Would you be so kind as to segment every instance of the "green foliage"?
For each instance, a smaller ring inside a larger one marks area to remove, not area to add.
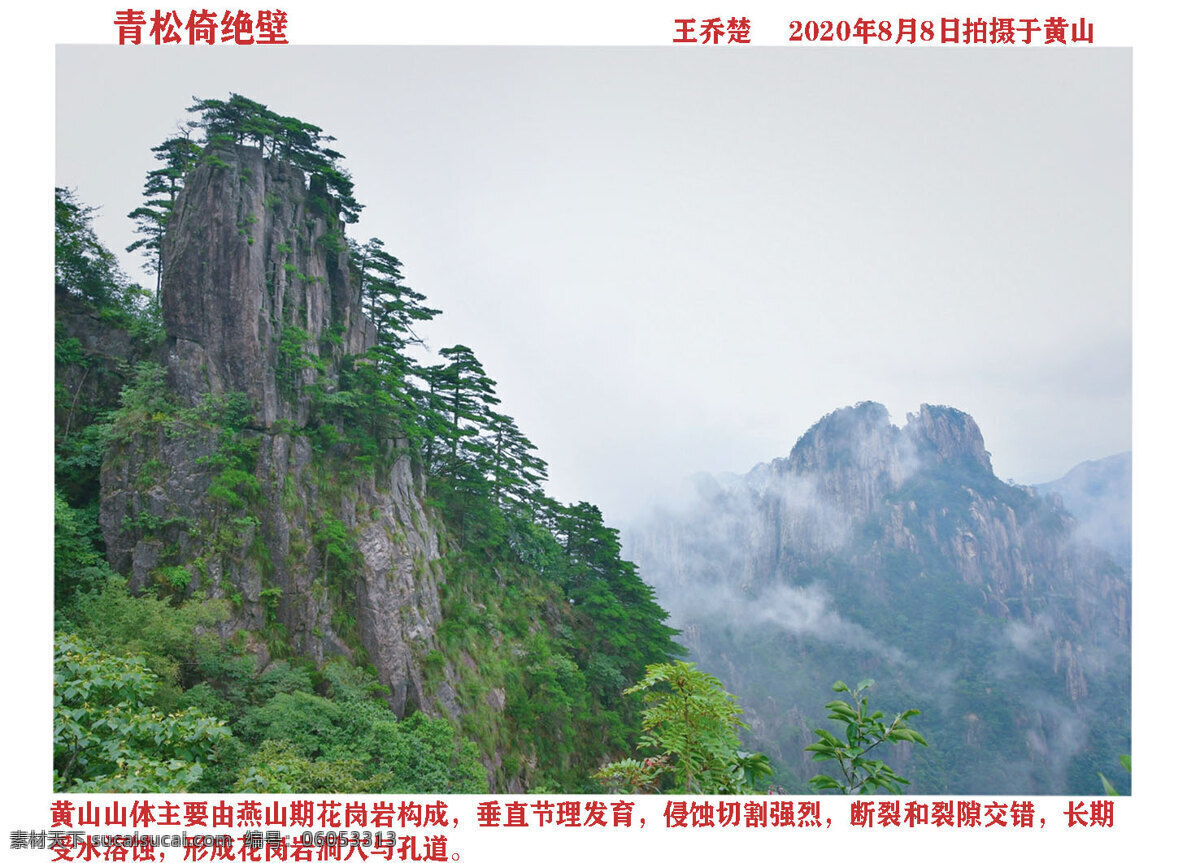
[[[262,705],[278,694],[297,693],[313,693],[314,686],[311,674],[297,665],[277,660],[262,667],[257,656],[245,652],[229,642],[218,642],[210,649],[198,650],[195,659],[195,671],[199,681],[184,694],[183,703],[199,707],[232,723],[238,721],[249,709]]]
[[[92,210],[78,202],[71,191],[58,188],[55,199],[55,288],[56,306],[55,347],[55,483],[71,505],[82,508],[99,500],[99,467],[108,442],[106,416],[116,405],[116,397],[132,363],[156,347],[161,337],[161,325],[155,309],[148,307],[142,291],[130,283],[117,266],[115,257],[98,241],[92,226]],[[112,355],[113,348],[128,345],[127,353]]]
[[[423,305],[425,297],[404,284],[400,262],[384,249],[382,241],[374,238],[364,245],[349,242],[351,272],[360,284],[364,312],[375,325],[377,343],[362,354],[345,358],[336,373],[309,390],[320,422],[331,423],[344,432],[344,440],[362,455],[373,456],[381,450],[380,442],[403,438],[419,451],[428,433],[415,385],[424,373],[410,353],[411,346],[422,343],[412,329],[417,322],[429,320],[441,312]],[[341,253],[341,234],[324,234],[320,240],[333,252]]]
[[[121,390],[119,400],[120,406],[113,414],[107,431],[113,442],[127,443],[142,434],[146,433],[165,420],[174,412],[175,407],[166,389],[165,382],[166,369],[161,365],[151,362],[142,362],[135,367],[133,381]]]
[[[222,723],[191,708],[166,715],[149,705],[157,680],[139,659],[118,657],[101,651],[78,637],[62,634],[55,641],[54,748],[54,786],[59,792],[183,792],[195,785],[202,775],[204,762],[216,744],[230,733]]]
[[[226,505],[233,512],[243,512],[261,500],[262,494],[261,484],[254,473],[257,463],[260,440],[256,435],[243,433],[240,428],[245,416],[239,416],[240,408],[226,408],[224,421],[227,425],[219,429],[217,446],[213,454],[200,459],[200,463],[217,470],[208,487],[207,493],[210,498]]]
[[[110,575],[99,590],[77,596],[68,613],[68,624],[75,633],[92,642],[104,644],[107,649],[140,656],[150,671],[164,684],[177,685],[184,682],[183,669],[195,666],[203,652],[216,649],[218,641],[208,630],[229,616],[228,604],[217,599],[194,599],[174,607],[169,600],[148,596],[131,596],[122,578]]]
[[[841,776],[837,778],[819,774],[809,781],[813,791],[834,790],[844,794],[873,793],[883,790],[895,794],[900,794],[900,785],[909,783],[881,760],[866,757],[883,742],[897,744],[903,741],[927,746],[925,739],[907,724],[908,719],[919,714],[919,710],[907,710],[895,716],[889,723],[885,723],[883,711],[868,712],[868,698],[865,692],[875,681],[865,679],[852,690],[840,680],[833,685],[834,692],[845,692],[854,704],[838,699],[826,704],[829,719],[844,725],[844,740],[821,728],[814,732],[821,739],[805,748],[813,753],[814,761],[837,761]]]
[[[476,793],[486,790],[486,778],[475,746],[456,737],[452,724],[417,713],[399,722],[384,702],[375,696],[379,686],[364,678],[360,670],[333,662],[324,672],[331,681],[331,699],[301,692],[277,694],[262,706],[248,711],[239,728],[250,743],[286,742],[288,757],[333,764],[373,790],[388,793]]]
[[[99,241],[92,226],[92,215],[96,210],[80,203],[71,189],[55,188],[55,289],[80,297],[92,305],[106,318],[129,321],[138,315],[144,303],[144,296],[121,272],[112,253]]]
[[[1102,772],[1098,774],[1101,781],[1105,794],[1109,796],[1120,796],[1120,792],[1116,788],[1107,778]],[[1126,771],[1131,773],[1131,756],[1127,755],[1122,755],[1119,759],[1122,766]]]
[[[365,244],[350,243],[351,265],[357,268],[361,289],[364,312],[375,325],[380,346],[385,348],[388,361],[395,364],[404,377],[411,374],[416,366],[405,354],[405,350],[413,344],[424,344],[412,329],[416,323],[430,320],[441,312],[423,304],[426,297],[405,284],[401,270],[403,265],[395,256],[385,250],[383,242],[377,238],[372,238]]]
[[[361,561],[361,557],[353,543],[345,523],[324,512],[320,519],[320,523],[314,536],[314,544],[322,558],[323,569],[326,580],[333,579],[339,581],[344,581],[350,578]]]
[[[593,776],[614,793],[646,793],[657,792],[669,762],[669,755],[660,755],[642,759],[626,758],[603,765]]]
[[[114,405],[120,378],[125,369],[123,361],[114,361],[85,351],[77,338],[64,336],[62,325],[56,325],[55,362],[55,485],[72,505],[83,507],[99,498],[99,470],[108,441],[105,417]]]
[[[570,602],[580,613],[582,633],[589,640],[595,639],[597,653],[619,664],[620,669],[630,682],[640,676],[645,667],[681,654],[673,639],[677,632],[665,625],[667,614],[656,602],[653,589],[638,576],[635,565],[620,558],[621,549],[618,531],[604,524],[602,513],[594,505],[583,502],[565,508],[549,501],[548,515],[555,533],[561,538],[566,563],[556,573]],[[596,668],[603,672],[605,660]]]
[[[309,175],[314,198],[322,202],[328,201],[330,221],[339,216],[348,223],[356,222],[362,208],[353,195],[353,184],[349,175],[338,166],[342,154],[321,145],[336,139],[322,133],[320,127],[271,111],[264,105],[232,92],[228,100],[195,98],[188,110],[201,118],[188,125],[204,129],[207,145],[230,143],[256,145],[266,158],[276,158],[292,163]],[[218,161],[218,157],[210,153],[208,157]]]
[[[382,793],[387,779],[386,774],[360,778],[365,769],[363,762],[357,759],[327,760],[310,760],[299,754],[291,743],[281,740],[267,740],[250,756],[238,775],[231,791],[238,793],[261,794],[323,794]]]
[[[65,608],[78,594],[98,590],[112,574],[101,555],[86,536],[81,517],[56,490],[54,500],[54,584],[55,604],[57,609]]]
[[[673,777],[675,787],[684,793],[733,794],[750,792],[756,779],[771,775],[768,759],[760,753],[750,753],[741,749],[738,731],[746,727],[735,697],[728,693],[718,679],[697,669],[694,664],[676,661],[648,666],[642,680],[626,690],[626,694],[646,693],[640,747],[658,753],[640,762],[627,759],[606,765],[595,774],[596,778],[629,791],[649,790],[664,773]]]
[[[300,394],[300,374],[305,370],[317,367],[317,356],[308,349],[309,342],[308,333],[304,328],[289,324],[282,328],[278,351],[276,370],[276,377],[284,391],[294,398]]]

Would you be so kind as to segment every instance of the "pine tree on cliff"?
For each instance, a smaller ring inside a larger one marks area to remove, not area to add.
[[[241,145],[255,144],[264,157],[284,160],[299,167],[311,178],[318,178],[312,185],[315,190],[322,189],[334,204],[334,212],[329,215],[339,217],[348,223],[356,222],[363,206],[353,196],[354,187],[350,175],[337,165],[343,154],[321,145],[336,140],[333,136],[324,134],[321,128],[293,117],[278,114],[260,103],[231,92],[229,100],[193,98],[194,104],[186,110],[200,117],[189,125],[203,129],[208,144],[231,143]]]
[[[352,264],[357,267],[361,281],[364,310],[377,328],[378,343],[387,348],[393,364],[409,375],[417,364],[406,352],[410,345],[424,344],[412,329],[417,322],[430,320],[442,312],[422,304],[427,298],[406,285],[401,270],[403,265],[395,256],[387,252],[382,241],[373,237],[365,244],[350,242]]]
[[[483,464],[487,451],[486,433],[494,407],[500,402],[495,393],[495,381],[487,376],[480,362],[469,347],[460,344],[438,351],[445,362],[425,371],[430,388],[426,403],[430,412],[427,420],[432,435],[427,453],[429,470],[447,483],[450,494],[450,507],[461,536],[465,537],[469,511],[475,511],[477,501],[488,499],[490,490]]]
[[[185,178],[196,164],[203,149],[185,132],[167,139],[151,151],[161,166],[147,172],[143,190],[144,204],[129,213],[128,217],[136,223],[135,231],[141,237],[126,248],[127,253],[140,250],[146,259],[142,269],[155,276],[154,299],[158,303],[161,289],[162,265],[161,257],[162,241],[177,195],[182,189]]]
[[[656,602],[653,589],[642,581],[634,564],[621,558],[619,531],[606,525],[598,507],[585,501],[557,509],[556,526],[568,560],[565,576],[564,591],[574,607],[580,611],[590,631],[585,634],[604,655],[616,661],[627,680],[637,680],[645,666],[657,661],[657,657],[678,655],[672,639],[676,632],[665,625],[667,614]]]
[[[468,464],[473,464],[484,450],[481,442],[482,430],[486,428],[491,409],[500,402],[495,393],[495,381],[486,375],[482,365],[469,347],[460,344],[438,351],[447,362],[438,369],[437,377],[445,406],[445,420],[449,430],[444,445],[442,470],[453,479],[463,478]]]
[[[493,490],[493,502],[511,508],[515,506],[534,507],[542,485],[547,479],[547,466],[545,461],[534,455],[535,447],[517,426],[515,420],[508,415],[492,412],[490,417],[487,453],[485,457],[485,469]]]
[[[365,244],[349,241],[351,264],[359,278],[364,312],[376,326],[377,343],[367,351],[367,363],[356,366],[353,387],[364,390],[375,404],[372,413],[374,425],[387,437],[401,436],[419,450],[426,433],[426,424],[422,419],[422,406],[418,403],[416,379],[422,375],[422,369],[409,351],[412,345],[424,344],[412,329],[417,322],[430,320],[441,312],[424,304],[425,296],[404,285],[401,261],[385,250],[382,240],[373,238]]]

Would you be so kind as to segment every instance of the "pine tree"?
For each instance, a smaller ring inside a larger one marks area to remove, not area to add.
[[[127,252],[141,250],[146,260],[142,268],[155,276],[154,299],[157,304],[160,296],[162,269],[162,241],[178,194],[182,189],[185,178],[199,160],[203,148],[182,131],[151,150],[161,167],[148,171],[143,189],[144,204],[127,214],[137,225],[135,231],[141,237],[126,248]]]
[[[645,666],[665,656],[679,655],[672,639],[678,632],[665,625],[667,614],[656,602],[653,589],[641,580],[633,563],[622,559],[619,532],[605,524],[600,509],[593,504],[581,502],[558,510],[557,527],[568,561],[564,590],[568,598],[586,617],[593,629],[588,633],[598,651],[614,659],[628,680],[635,679]]]
[[[360,281],[364,312],[376,326],[377,344],[355,363],[352,386],[363,391],[372,403],[372,425],[382,437],[402,436],[420,451],[428,425],[422,418],[422,409],[417,382],[424,379],[424,372],[410,352],[410,346],[424,344],[412,329],[417,322],[430,320],[441,312],[423,304],[426,297],[405,285],[400,261],[385,250],[382,240],[373,238],[365,244],[349,241],[351,264]]]
[[[470,348],[459,344],[452,347],[440,349],[439,354],[447,362],[438,369],[436,377],[445,407],[449,438],[444,445],[444,472],[452,478],[461,478],[467,463],[476,464],[479,456],[485,449],[481,441],[482,431],[488,425],[492,407],[500,403],[495,394],[495,381],[485,374],[483,367]]]
[[[540,490],[547,477],[547,466],[545,461],[533,454],[536,448],[520,430],[511,416],[494,412],[490,415],[488,449],[486,460],[486,473],[493,487],[493,502],[510,507],[520,506],[530,509],[535,507]]]
[[[417,322],[430,320],[442,312],[422,304],[426,297],[408,287],[401,272],[403,265],[395,256],[387,252],[382,241],[374,237],[365,244],[350,243],[352,263],[358,270],[362,287],[362,297],[366,313],[376,326],[379,344],[387,346],[395,358],[396,364],[411,369],[416,364],[404,354],[409,345],[424,344],[412,329]]]
[[[322,145],[337,139],[324,133],[320,127],[270,110],[266,106],[238,94],[231,93],[228,100],[193,98],[193,105],[186,109],[200,118],[189,123],[190,127],[203,129],[207,145],[230,143],[241,145],[254,144],[265,157],[286,161],[297,166],[310,177],[312,189],[319,197],[326,196],[333,205],[332,217],[339,217],[348,223],[357,222],[363,206],[353,197],[354,186],[350,175],[338,166],[343,154]]]

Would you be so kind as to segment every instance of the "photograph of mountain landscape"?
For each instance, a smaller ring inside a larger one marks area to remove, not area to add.
[[[418,793],[871,791],[974,796],[1131,793],[1131,52],[759,51],[702,55],[656,48],[298,48],[275,54],[193,52],[153,57],[113,48],[58,48],[55,222],[55,790],[63,792]]]
[[[1104,534],[1119,550],[1111,554],[1084,538],[1093,523],[1075,519],[1054,489],[1096,464],[1084,464],[1043,492],[997,480],[980,429],[969,415],[950,407],[923,405],[897,429],[881,404],[866,402],[829,413],[805,433],[789,454],[740,476],[697,477],[695,498],[627,531],[627,549],[683,631],[690,653],[742,697],[756,742],[778,766],[797,771],[788,785],[799,790],[819,767],[804,757],[816,739],[810,725],[830,696],[821,682],[856,675],[875,679],[891,705],[921,705],[920,728],[937,747],[911,748],[898,759],[917,793],[996,794],[1087,792],[1098,768],[1111,768],[1128,748],[1130,572],[1117,556],[1128,541],[1129,455],[1112,457],[1111,481],[1097,480],[1080,499],[1081,512],[1096,504],[1125,515],[1124,531]]]

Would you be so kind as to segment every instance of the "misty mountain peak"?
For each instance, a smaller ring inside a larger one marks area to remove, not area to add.
[[[828,683],[851,668],[867,669],[921,708],[937,765],[916,778],[962,793],[999,793],[1031,786],[1047,793],[1093,793],[1096,772],[1128,748],[1130,582],[1129,571],[1088,542],[1059,501],[995,478],[979,427],[967,412],[925,403],[898,429],[880,403],[863,402],[823,416],[799,439],[789,456],[755,468],[741,481],[709,478],[694,506],[667,511],[626,531],[627,547],[647,580],[655,586],[701,667],[710,668],[742,693],[756,741],[771,754],[782,781],[801,782],[812,774],[805,749]],[[1083,467],[1060,481],[1052,491],[1107,489],[1127,474],[1127,458]]]
[[[980,428],[969,414],[949,406],[922,404],[917,412],[907,414],[905,427],[901,430],[891,423],[887,409],[877,402],[865,401],[852,406],[838,409],[822,417],[798,440],[789,457],[792,469],[825,471],[846,466],[866,468],[903,456],[910,450],[925,463],[954,462],[993,471]]]
[[[853,406],[838,409],[822,417],[798,440],[789,457],[791,468],[801,471],[825,471],[847,466],[862,467],[888,460],[887,456],[895,451],[900,431],[891,424],[887,409],[877,402],[864,401]]]
[[[870,510],[884,496],[895,490],[918,470],[949,464],[991,478],[992,466],[979,427],[968,413],[946,406],[922,404],[916,413],[909,413],[903,430],[892,424],[887,409],[877,402],[865,401],[829,413],[813,425],[798,441],[787,459],[778,463],[777,468],[791,474],[819,477],[826,496],[855,511]]]

